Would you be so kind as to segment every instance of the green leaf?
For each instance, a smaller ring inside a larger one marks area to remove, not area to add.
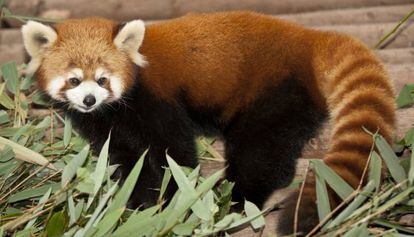
[[[31,97],[33,103],[40,105],[46,106],[48,105],[48,101],[46,99],[42,94],[41,92],[37,91],[34,94],[33,92],[32,99]]]
[[[260,209],[254,204],[246,200],[244,205],[244,209],[247,217],[256,216],[258,217],[251,221],[251,224],[252,226],[256,231],[264,227],[265,225],[265,221],[264,217],[260,215],[261,213]]]
[[[167,161],[168,163],[173,176],[178,186],[180,191],[186,195],[186,198],[196,200],[192,207],[191,208],[196,215],[200,218],[204,220],[208,220],[210,216],[210,214],[209,210],[204,207],[203,203],[198,199],[199,195],[194,188],[190,181],[186,176],[182,169],[181,168],[172,158],[167,155]]]
[[[84,147],[82,151],[72,158],[72,160],[67,164],[63,170],[61,183],[62,187],[64,187],[70,182],[77,172],[77,169],[81,167],[84,163],[88,155],[89,151],[89,145],[88,145]]]
[[[96,227],[98,231],[93,235],[98,237],[103,236],[107,233],[113,228],[114,228],[116,224],[122,215],[125,210],[125,207],[119,209],[115,209],[113,212],[108,212],[105,216],[96,226]]]
[[[344,210],[339,213],[333,221],[327,225],[324,229],[331,228],[332,228],[339,225],[340,224],[353,213],[359,207],[364,203],[370,194],[372,194],[372,191],[376,188],[375,183],[372,179],[358,195]]]
[[[160,204],[155,206],[151,207],[144,210],[140,212],[133,213],[128,219],[125,223],[118,227],[114,233],[113,232],[112,236],[128,236],[132,235],[143,228],[148,223],[154,219],[150,218],[161,208]]]
[[[241,227],[240,226],[250,222],[263,215],[263,213],[267,210],[263,210],[265,211],[262,211],[256,215],[249,216],[244,218],[235,220],[230,226],[224,229],[225,230],[230,230],[237,227]]]
[[[376,146],[378,149],[391,175],[394,179],[396,182],[400,183],[407,179],[406,173],[405,172],[403,168],[399,163],[399,160],[390,146],[381,135],[376,134],[374,137]],[[404,188],[407,185],[403,185]]]
[[[52,164],[48,164],[49,162],[47,159],[38,153],[31,150],[17,143],[5,138],[1,137],[0,138],[0,149],[4,149],[4,147],[8,145],[8,146],[12,147],[15,154],[16,159],[22,160],[28,162],[41,165],[47,165],[47,167],[56,170],[56,169]]]
[[[375,188],[378,192],[379,190],[380,185],[381,181],[381,177],[382,163],[380,156],[374,150],[371,154],[371,157],[369,171],[369,180],[371,180],[374,182]]]
[[[405,107],[413,104],[414,102],[414,92],[413,94],[414,88],[414,84],[407,84],[402,88],[400,93],[396,101],[399,108]]]
[[[9,91],[14,94],[17,95],[19,94],[19,81],[17,67],[15,62],[13,61],[2,65],[1,67],[2,75],[6,82],[6,86]]]
[[[48,222],[46,228],[46,232],[48,237],[59,237],[63,235],[65,228],[67,224],[67,219],[63,211],[58,212],[54,213]]]
[[[411,154],[410,163],[410,167],[408,175],[409,181],[409,182],[412,186],[414,182],[414,144],[412,144],[411,147]]]
[[[66,147],[69,145],[71,139],[72,131],[72,124],[70,119],[69,119],[67,115],[65,118],[64,125],[64,132],[63,139],[65,148]]]
[[[354,190],[352,187],[337,174],[328,166],[321,160],[314,160],[310,161],[312,162],[320,177],[324,179],[329,185],[343,200],[347,198]]]
[[[192,236],[194,229],[199,225],[199,221],[197,220],[191,220],[193,221],[188,221],[184,223],[176,225],[172,230],[174,234],[178,235],[179,236]]]
[[[411,228],[407,228],[398,224],[399,223],[393,223],[387,220],[383,219],[378,219],[374,221],[375,224],[383,226],[388,228],[393,229],[404,232],[404,233],[408,233],[412,234],[411,237],[414,233],[414,230]],[[399,236],[401,235],[396,235]]]
[[[28,229],[26,229],[19,231],[14,235],[12,236],[17,237],[30,237],[31,235],[32,229],[30,228]]]
[[[9,161],[13,158],[14,158],[15,155],[12,148],[8,145],[4,146],[4,148],[0,150],[0,163],[4,163]]]
[[[76,218],[76,209],[73,198],[72,190],[70,190],[68,196],[67,204],[68,208],[69,218],[69,225],[71,225],[75,223],[77,219]]]
[[[22,81],[20,86],[20,90],[28,90],[33,83],[35,82],[35,78],[33,76],[31,77],[25,77]]]
[[[43,209],[44,204],[49,198],[51,194],[52,190],[51,186],[48,190],[42,197],[39,201],[38,206],[40,207],[36,208],[36,211],[34,212],[37,212]],[[37,219],[38,218],[35,218],[31,220],[26,224],[25,229],[29,229],[33,226]]]
[[[322,172],[318,169],[319,167],[320,166],[315,166],[315,175],[316,187],[317,205],[319,220],[321,221],[331,212],[329,199],[326,185],[325,180],[320,174]]]
[[[14,108],[14,103],[12,99],[5,93],[4,89],[6,85],[5,83],[1,83],[0,86],[0,104],[4,106],[6,109],[10,109],[9,110]]]
[[[125,206],[135,186],[141,171],[148,150],[146,150],[141,156],[128,176],[123,185],[121,189],[117,193],[114,198],[113,201],[110,206],[108,212],[111,212],[117,209],[119,209]]]
[[[100,215],[106,214],[104,213],[108,211],[108,208],[104,209],[108,201],[114,194],[118,187],[118,182],[116,182],[108,191],[108,192],[104,194],[103,198],[100,201],[98,205],[95,209],[93,213],[83,229],[81,229],[77,232],[75,236],[84,236],[88,233],[92,233],[90,232],[89,232],[93,226],[93,225]],[[104,210],[104,212],[101,211]]]
[[[162,199],[167,188],[170,180],[171,178],[171,173],[170,169],[166,168],[168,169],[165,169],[165,170],[161,186],[160,190],[159,199],[159,200],[163,200]]]
[[[224,170],[220,170],[215,173],[202,182],[196,189],[196,197],[188,195],[187,193],[183,193],[181,189],[179,193],[177,192],[180,196],[174,196],[167,208],[164,210],[173,210],[168,215],[164,213],[166,217],[166,222],[164,227],[162,231],[159,232],[162,234],[166,234],[188,210],[198,199],[199,201],[199,196],[203,195],[213,188],[218,181],[223,176]],[[176,163],[172,159],[167,156],[167,162],[169,162],[170,168],[172,173],[175,180],[179,179],[183,179],[183,172]],[[188,186],[189,180],[181,180],[182,183],[186,182],[188,184],[181,184],[187,186]],[[177,178],[175,178],[174,173],[176,173]],[[180,198],[180,201],[176,200]]]
[[[0,124],[3,124],[9,122],[10,120],[9,116],[5,110],[0,110]]]
[[[96,166],[95,170],[92,176],[95,182],[94,190],[93,191],[95,195],[99,190],[103,182],[108,163],[108,158],[110,139],[110,133],[109,135],[101,150]]]
[[[369,232],[367,228],[367,223],[364,223],[358,226],[354,227],[343,235],[345,237],[367,237],[369,236]]]
[[[60,187],[59,183],[53,183],[51,184],[47,184],[37,188],[31,189],[26,189],[11,195],[8,200],[8,203],[12,203],[16,202],[33,198],[36,198],[41,196],[48,192],[50,188],[52,193],[56,192]]]

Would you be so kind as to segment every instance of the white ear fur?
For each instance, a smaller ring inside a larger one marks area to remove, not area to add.
[[[50,27],[40,23],[33,21],[29,21],[24,25],[22,27],[22,32],[24,45],[26,50],[31,57],[31,60],[25,73],[31,74],[35,72],[40,65],[42,53],[55,42],[57,38],[57,34],[54,29]]]
[[[129,22],[119,31],[114,40],[115,45],[118,49],[127,53],[131,58],[134,63],[142,67],[146,65],[147,63],[145,60],[144,56],[138,53],[138,50],[143,42],[145,30],[145,25],[143,21],[139,20],[134,20]]]

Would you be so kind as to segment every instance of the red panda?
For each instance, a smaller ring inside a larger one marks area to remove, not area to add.
[[[289,185],[293,177],[296,158],[300,156],[304,143],[313,136],[324,119],[329,119],[333,127],[330,148],[323,160],[355,189],[359,183],[373,142],[371,137],[363,128],[381,133],[390,143],[394,128],[395,116],[394,89],[381,63],[367,47],[357,40],[338,33],[318,31],[256,13],[242,11],[207,14],[194,14],[147,26],[139,19],[123,25],[103,18],[91,18],[66,20],[51,27],[32,21],[22,27],[25,47],[31,58],[27,71],[35,73],[40,88],[59,103],[83,136],[88,139],[96,150],[100,150],[111,129],[110,157],[112,162],[121,164],[118,175],[123,179],[135,162],[139,154],[150,146],[141,176],[130,202],[132,206],[154,204],[159,194],[153,190],[161,184],[166,151],[181,165],[193,167],[197,165],[194,138],[201,134],[220,136],[225,141],[228,179],[235,182],[233,196],[236,201],[249,200],[261,207],[273,190]],[[299,231],[306,234],[317,222],[314,181],[311,176],[307,180],[299,211]],[[289,197],[279,230],[281,234],[289,234],[292,230],[297,193]],[[166,196],[171,195],[177,187],[170,186]]]

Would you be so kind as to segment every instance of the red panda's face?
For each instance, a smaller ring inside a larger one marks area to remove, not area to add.
[[[114,22],[98,18],[76,20],[68,20],[56,25],[55,29],[36,22],[28,22],[22,29],[26,49],[31,57],[31,61],[28,66],[28,73],[36,72],[36,77],[41,88],[54,99],[67,103],[73,108],[83,112],[90,112],[105,104],[121,99],[123,94],[133,85],[135,77],[135,65],[143,67],[146,63],[143,56],[139,54],[138,50],[142,42],[144,34],[144,23],[138,20],[130,22],[121,28]]]

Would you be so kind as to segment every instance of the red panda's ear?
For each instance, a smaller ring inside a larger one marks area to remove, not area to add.
[[[147,62],[145,60],[144,56],[139,53],[138,50],[143,42],[145,30],[145,25],[143,21],[139,20],[134,20],[125,24],[119,31],[115,37],[113,42],[118,49],[127,53],[131,59],[134,63],[141,67],[145,66]]]
[[[40,64],[42,54],[44,51],[46,49],[53,45],[57,38],[57,34],[55,30],[51,27],[34,21],[29,21],[24,25],[22,27],[22,32],[24,45],[26,50],[31,58],[27,71],[28,74],[32,73],[37,70]]]

